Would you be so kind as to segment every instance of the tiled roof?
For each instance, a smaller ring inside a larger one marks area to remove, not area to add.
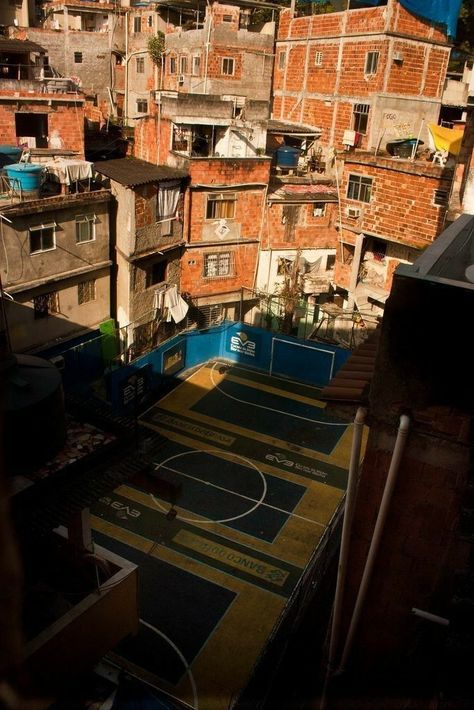
[[[26,40],[25,41],[14,39],[5,39],[0,37],[0,52],[10,52],[14,53],[27,52],[38,52],[45,53],[48,51],[43,47],[34,42]]]
[[[380,332],[378,327],[351,355],[328,384],[321,392],[321,399],[329,401],[352,402],[363,402],[367,400],[371,381],[373,376]]]
[[[156,165],[152,163],[132,157],[126,157],[105,161],[101,161],[94,163],[94,169],[99,173],[127,187],[133,187],[150,183],[183,178],[188,176],[188,171],[163,165]]]

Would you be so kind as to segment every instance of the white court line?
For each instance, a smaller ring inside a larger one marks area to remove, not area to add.
[[[225,392],[214,380],[213,374],[217,363],[215,363],[210,370],[210,378],[213,386],[225,396],[234,400],[240,403],[263,409],[284,415],[285,416],[289,416],[316,424],[321,424],[325,426],[342,426],[347,427],[351,425],[351,423],[339,423],[326,421],[322,421],[309,418],[286,411],[276,409],[248,401],[243,400]]]
[[[193,479],[194,477],[174,469],[166,465],[170,461],[180,457],[197,453],[208,453],[212,455],[216,453],[219,455],[225,455],[240,459],[246,463],[244,465],[257,471],[263,482],[263,493],[258,501],[213,484],[206,480],[195,478],[199,482],[212,486],[244,498],[255,503],[249,510],[239,515],[225,519],[213,520],[201,520],[194,518],[185,517],[180,515],[179,519],[190,523],[201,522],[205,524],[222,523],[230,522],[239,519],[248,515],[258,508],[262,504],[267,492],[267,483],[263,474],[257,466],[251,461],[240,455],[230,452],[218,450],[210,450],[196,449],[191,451],[181,452],[175,455],[169,457],[160,463],[155,463],[155,470],[164,467],[170,471],[184,476]],[[163,510],[163,507],[159,505],[154,496],[150,494],[155,504]]]
[[[249,501],[287,515],[321,527],[325,528],[328,527],[324,524],[293,512],[278,507],[263,501],[257,501],[253,498],[199,478],[170,467],[166,465],[166,469],[181,476],[188,478],[231,494]],[[179,515],[178,519],[194,523],[211,524],[223,521],[208,520],[188,519]],[[169,510],[160,504],[153,494],[149,494],[157,507],[164,512],[168,514]],[[234,518],[229,518],[226,522],[246,516],[258,506],[254,506],[251,510]],[[158,470],[159,464],[155,464]],[[185,453],[193,453],[191,452],[182,452]],[[260,470],[259,473],[263,475]]]
[[[183,664],[186,672],[189,678],[190,684],[192,689],[194,710],[199,710],[198,696],[196,684],[190,667],[184,656],[174,642],[170,639],[161,631],[141,618],[139,620],[142,625],[151,630],[167,642],[174,650]]]

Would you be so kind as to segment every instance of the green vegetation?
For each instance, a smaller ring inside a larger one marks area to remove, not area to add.
[[[147,44],[147,48],[153,62],[156,66],[160,67],[162,62],[162,57],[164,52],[165,44],[165,36],[163,32],[159,31],[155,36],[150,37]]]

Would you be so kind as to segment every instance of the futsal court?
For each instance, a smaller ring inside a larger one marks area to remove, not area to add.
[[[121,663],[154,685],[200,710],[226,710],[234,705],[268,644],[342,500],[346,484],[353,426],[326,413],[326,404],[318,400],[319,389],[222,362],[208,362],[142,415],[139,423],[165,437],[165,444],[148,453],[154,463],[150,474],[130,481],[99,502],[92,510],[95,542],[140,566],[140,630],[137,636],[122,643],[116,651]]]

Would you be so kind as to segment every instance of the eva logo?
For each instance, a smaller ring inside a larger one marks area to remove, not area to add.
[[[250,340],[245,332],[241,331],[236,333],[235,335],[231,337],[230,346],[231,351],[246,355],[251,357],[255,357],[256,351],[256,343],[252,340]]]

